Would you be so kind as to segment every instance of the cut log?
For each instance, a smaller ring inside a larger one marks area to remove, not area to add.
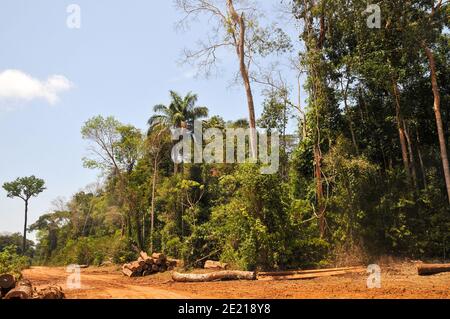
[[[145,262],[148,266],[152,266],[154,263],[153,259],[151,258],[149,258],[145,260]]]
[[[129,277],[133,277],[134,272],[131,270],[125,267],[122,268],[122,273],[127,276]]]
[[[127,264],[127,268],[133,271],[134,272],[141,272],[143,270],[142,267],[141,262],[137,261],[133,262],[129,264]]]
[[[318,278],[322,277],[341,276],[347,275],[353,273],[365,273],[368,269],[360,268],[349,270],[343,270],[323,272],[319,272],[301,273],[286,275],[264,276],[258,275],[258,280],[274,281],[291,280],[305,280]]]
[[[175,259],[167,258],[166,264],[168,268],[169,269],[173,269],[178,267],[182,267],[183,265],[182,261],[177,259]]]
[[[36,291],[36,299],[51,300],[56,300],[65,299],[65,295],[61,287],[57,286],[50,286]]]
[[[3,274],[5,275],[0,275],[0,288],[3,290],[9,290],[14,288],[16,284],[16,282],[14,276],[9,274]]]
[[[256,280],[256,272],[236,271],[221,271],[217,272],[203,274],[182,274],[175,271],[172,275],[172,279],[177,282],[206,282],[232,280]]]
[[[421,276],[432,275],[445,272],[450,272],[450,264],[418,264],[417,266],[418,274]]]
[[[146,252],[142,251],[140,253],[140,257],[144,260],[150,259],[150,258]]]
[[[152,257],[155,260],[159,260],[163,262],[167,261],[166,260],[166,256],[162,253],[154,253],[153,252]]]
[[[159,272],[159,266],[155,264],[153,264],[152,267],[152,271],[155,272]]]
[[[130,264],[124,264],[122,268],[122,273],[127,276],[130,277],[136,277],[141,276],[142,272],[142,270],[138,268],[137,269],[135,268]]]
[[[210,269],[225,270],[228,268],[228,264],[224,263],[222,263],[218,261],[207,260],[204,265],[204,269]]]
[[[139,258],[136,265],[140,265],[138,266],[142,268],[142,270],[146,270],[145,269],[147,265],[147,264],[140,256]]]
[[[18,282],[17,286],[9,292],[8,293],[5,297],[5,299],[32,299],[33,295],[32,285],[30,281],[28,280],[23,280],[19,282]]]
[[[280,276],[290,276],[295,275],[312,274],[327,273],[332,272],[343,271],[347,271],[351,272],[351,271],[355,270],[359,271],[363,269],[362,267],[343,267],[341,268],[320,269],[310,270],[303,270],[283,271],[265,272],[261,272],[257,273],[258,277],[267,276],[273,277]]]

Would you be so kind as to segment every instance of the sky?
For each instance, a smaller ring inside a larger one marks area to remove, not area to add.
[[[192,91],[199,95],[199,105],[207,106],[213,115],[219,115],[228,120],[248,117],[244,90],[238,85],[230,85],[237,68],[236,61],[232,53],[221,54],[220,74],[211,78],[197,77],[195,67],[179,64],[184,47],[194,47],[208,27],[208,21],[199,19],[188,31],[177,30],[174,25],[182,17],[171,0],[38,0],[1,0],[0,9],[0,184],[24,176],[34,175],[46,181],[46,191],[30,201],[29,224],[33,223],[41,215],[51,210],[53,201],[58,198],[70,199],[72,195],[97,179],[99,172],[83,168],[81,159],[87,155],[87,143],[81,139],[80,130],[84,122],[96,115],[113,116],[122,122],[145,130],[147,120],[152,114],[152,105],[169,102],[168,91],[174,90],[182,94]],[[5,191],[0,187],[0,232],[19,232],[23,231],[24,207],[23,200],[7,198]],[[75,3],[81,10],[81,29],[67,28],[68,5]],[[275,8],[276,0],[259,0],[268,10],[270,19],[278,20]],[[260,115],[262,98],[259,89],[255,88],[256,111]],[[286,30],[295,40],[296,32],[293,28]]]

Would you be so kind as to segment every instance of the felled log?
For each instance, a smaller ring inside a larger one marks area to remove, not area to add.
[[[136,277],[141,275],[143,270],[142,269],[135,261],[134,263],[126,264],[125,263],[122,267],[122,273],[127,276],[130,277]]]
[[[9,274],[3,274],[5,275],[0,275],[0,298],[4,297],[6,294],[16,286],[16,281],[14,276]]]
[[[175,271],[172,275],[172,279],[177,282],[206,282],[232,280],[256,280],[256,272],[236,271],[221,271],[217,272],[203,274],[182,274]]]
[[[295,275],[312,274],[328,273],[335,272],[351,272],[355,270],[358,271],[363,271],[365,270],[360,267],[344,267],[340,268],[319,269],[307,270],[301,270],[283,271],[261,272],[260,271],[257,275],[262,277],[265,276],[275,277],[278,276],[291,276]]]
[[[160,269],[158,265],[154,264],[152,266],[152,271],[155,272],[159,272]]]
[[[65,295],[61,287],[57,286],[50,286],[36,291],[35,295],[35,299],[52,300],[56,300],[65,299]]]
[[[32,299],[33,295],[32,285],[30,281],[28,280],[23,280],[19,282],[18,282],[15,288],[10,291],[6,294],[5,299]]]
[[[166,260],[166,256],[162,253],[153,253],[152,256],[152,258],[155,264],[160,265],[165,264]]]
[[[418,264],[417,266],[418,274],[421,276],[432,275],[445,272],[450,272],[450,264]]]
[[[313,279],[323,277],[341,276],[346,275],[353,273],[365,273],[367,270],[363,268],[354,268],[356,269],[346,270],[328,271],[303,273],[299,273],[287,275],[278,275],[270,276],[257,274],[258,280],[274,281],[289,280],[302,280]]]
[[[228,264],[226,263],[222,263],[218,261],[207,260],[204,265],[204,269],[210,269],[225,270],[228,268]]]
[[[146,270],[147,269],[147,265],[148,265],[144,259],[140,257],[139,258],[137,261],[137,265],[138,263],[140,268],[141,266],[142,270]]]
[[[173,270],[174,268],[181,267],[183,266],[183,262],[181,260],[177,259],[167,258],[166,264],[169,270]]]
[[[140,253],[140,257],[144,260],[150,259],[152,257],[148,256],[148,254],[146,252],[142,251]]]

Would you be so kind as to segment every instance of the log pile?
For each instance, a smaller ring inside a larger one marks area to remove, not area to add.
[[[32,284],[29,280],[24,279],[17,282],[14,276],[7,274],[0,276],[0,298],[9,299],[65,299],[64,293],[61,287],[53,286],[46,287],[42,289],[33,289]]]
[[[418,275],[423,276],[433,275],[439,273],[450,272],[450,264],[423,264],[423,263],[417,265]]]
[[[144,252],[140,252],[140,256],[136,261],[122,265],[122,273],[129,277],[137,277],[146,276],[161,272],[165,272],[169,270],[172,270],[180,266],[181,262],[179,260],[167,258],[164,254],[160,253],[154,253],[150,256]]]

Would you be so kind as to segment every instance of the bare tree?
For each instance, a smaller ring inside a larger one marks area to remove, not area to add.
[[[273,52],[285,51],[290,48],[290,41],[283,31],[274,25],[264,28],[259,25],[258,19],[262,14],[256,5],[250,1],[238,0],[176,0],[176,5],[185,15],[178,24],[185,27],[190,19],[194,19],[202,15],[207,17],[211,32],[205,36],[205,39],[199,41],[197,50],[185,50],[185,61],[195,62],[199,70],[207,75],[211,74],[213,68],[217,66],[219,49],[228,48],[235,52],[238,61],[240,77],[245,88],[251,133],[250,140],[251,155],[255,159],[257,154],[256,141],[256,120],[251,77],[251,66],[257,63],[256,57],[264,57]]]

